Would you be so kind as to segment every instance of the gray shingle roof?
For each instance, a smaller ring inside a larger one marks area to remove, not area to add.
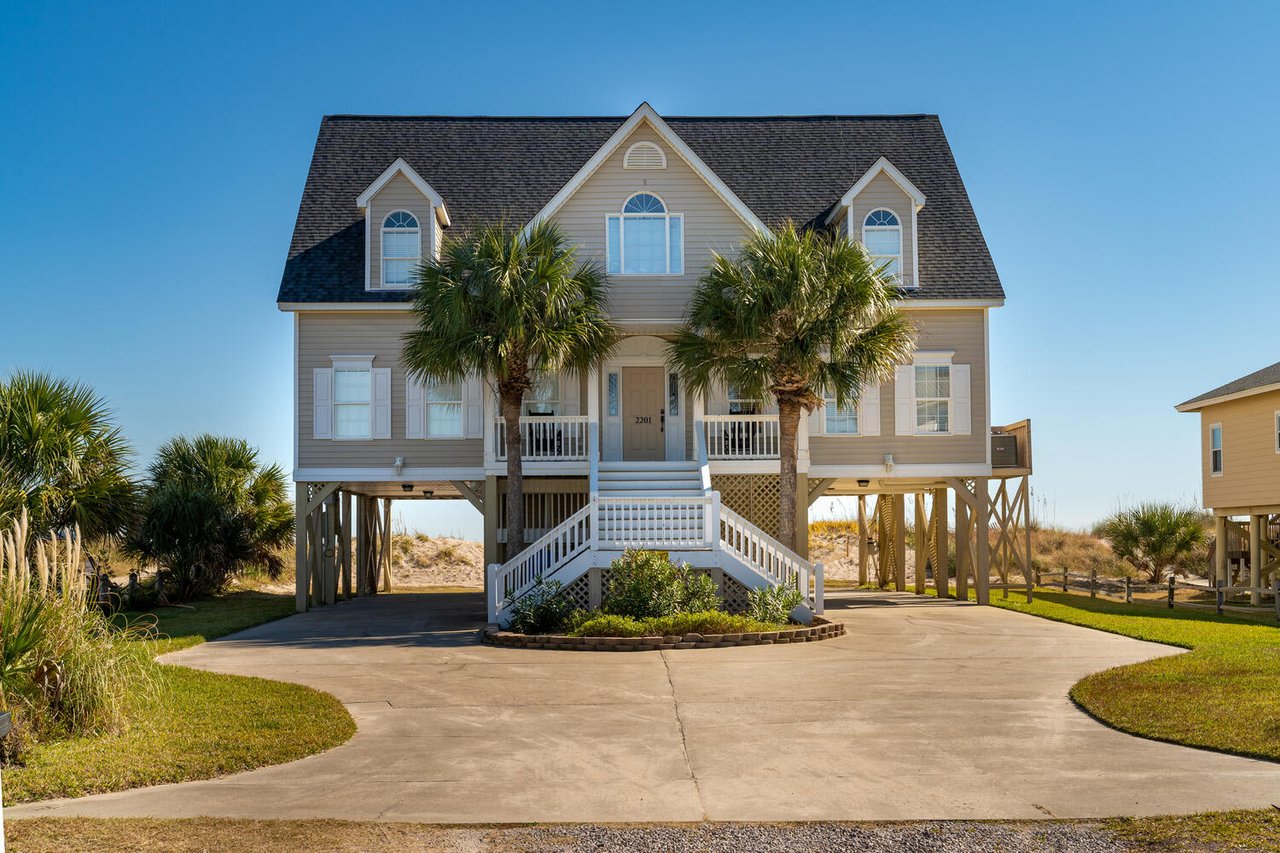
[[[1207,392],[1192,398],[1176,406],[1180,409],[1215,399],[1272,385],[1280,385],[1280,362],[1266,367]]]
[[[454,228],[464,228],[501,217],[522,224],[538,212],[627,118],[623,117],[397,117],[334,115],[322,120],[278,296],[280,302],[405,302],[412,297],[406,292],[365,292],[363,275],[364,221],[354,199],[400,156],[444,197]],[[883,155],[928,197],[919,217],[920,288],[909,295],[917,299],[1001,299],[1003,290],[938,118],[931,115],[664,118],[676,134],[768,225],[790,218],[806,224],[821,217]]]

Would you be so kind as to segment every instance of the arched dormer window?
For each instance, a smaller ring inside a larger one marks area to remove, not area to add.
[[[884,267],[884,276],[896,281],[901,279],[902,257],[902,230],[899,218],[893,211],[883,208],[871,211],[864,219],[862,241],[877,268]]]
[[[606,226],[607,269],[610,274],[629,275],[679,275],[683,273],[683,215],[670,213],[662,199],[654,194],[641,191],[631,196],[625,201],[619,214],[612,214],[607,217]]]
[[[381,269],[381,286],[391,288],[402,288],[411,286],[414,267],[419,263],[421,256],[421,232],[417,218],[407,211],[397,210],[388,214],[383,221],[381,239],[382,256]]]

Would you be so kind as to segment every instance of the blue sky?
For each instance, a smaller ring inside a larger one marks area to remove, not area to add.
[[[992,321],[993,421],[1034,420],[1037,500],[1046,521],[1083,526],[1129,499],[1199,499],[1196,418],[1173,413],[1175,402],[1280,359],[1274,322],[1280,307],[1278,189],[1280,6],[1268,3],[876,4],[650,3],[644,19],[615,4],[380,4],[61,4],[4,4],[0,24],[0,368],[35,368],[86,381],[108,398],[144,461],[172,434],[211,431],[246,436],[271,460],[291,461],[291,321],[273,303],[319,119],[324,113],[626,114],[645,99],[665,114],[939,113],[1009,296]],[[460,503],[422,507],[407,518],[412,527],[477,535],[479,516]]]

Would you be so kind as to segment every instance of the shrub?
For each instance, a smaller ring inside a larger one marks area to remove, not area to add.
[[[1196,555],[1202,554],[1206,536],[1206,516],[1198,510],[1165,503],[1141,503],[1117,513],[1099,525],[1098,533],[1109,541],[1115,554],[1130,563],[1153,583],[1161,583],[1166,572],[1185,572]]]
[[[515,631],[528,634],[544,633],[559,627],[571,613],[574,604],[566,597],[561,595],[562,586],[559,581],[546,581],[539,575],[530,590],[516,600],[512,608],[510,628]]]
[[[693,571],[688,564],[675,564],[662,552],[629,550],[611,564],[612,572],[608,590],[600,607],[603,612],[638,619],[720,609],[721,603],[713,581],[705,574]]]
[[[689,633],[710,634],[725,634],[776,630],[787,623],[767,623],[744,616],[728,614],[718,610],[684,613],[638,620],[630,617],[613,614],[597,615],[582,622],[568,632],[571,636],[596,637],[682,636]]]
[[[762,622],[775,623],[785,623],[790,621],[790,615],[797,605],[802,604],[804,599],[797,588],[787,585],[748,590],[748,607],[747,614],[752,618]]]
[[[293,540],[294,511],[288,496],[283,470],[277,465],[261,466],[256,451],[244,440],[205,435],[190,439],[178,436],[161,447],[150,470],[143,506],[143,519],[130,545],[137,555],[162,567],[167,591],[179,600],[222,591],[230,580],[254,565],[264,567],[271,578],[277,577],[284,568],[283,551]]]

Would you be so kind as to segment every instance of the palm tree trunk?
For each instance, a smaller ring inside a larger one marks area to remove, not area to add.
[[[506,429],[505,442],[507,461],[506,522],[506,537],[505,558],[509,560],[525,548],[524,535],[525,521],[524,517],[522,455],[523,446],[520,419],[523,401],[523,393],[501,391],[501,406]]]
[[[797,513],[797,458],[798,454],[797,437],[801,408],[799,403],[788,399],[779,399],[779,445],[780,455],[778,539],[787,548],[794,550]]]

